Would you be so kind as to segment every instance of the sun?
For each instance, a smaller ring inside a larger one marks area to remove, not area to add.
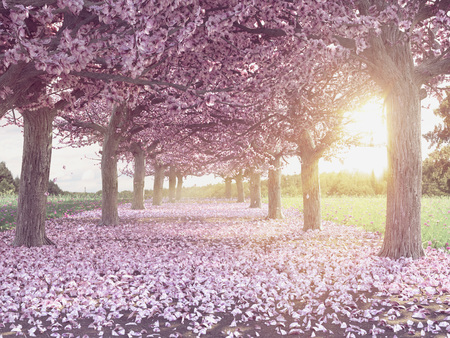
[[[386,147],[387,141],[387,133],[386,122],[383,107],[383,102],[379,99],[374,98],[369,101],[359,109],[348,113],[351,121],[347,126],[347,131],[351,134],[360,136],[361,146],[368,147]]]
[[[359,144],[354,147],[350,147],[347,152],[340,157],[340,160],[332,160],[330,163],[322,162],[322,172],[333,172],[344,171],[369,173],[373,173],[380,178],[387,169],[387,131],[385,117],[383,107],[383,103],[381,99],[373,98],[356,110],[348,112],[346,116],[350,121],[345,127],[347,134],[359,137]]]

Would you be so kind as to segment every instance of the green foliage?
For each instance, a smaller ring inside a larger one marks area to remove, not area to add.
[[[216,199],[220,199],[225,198],[225,183],[221,183],[217,184],[213,184],[202,186],[182,187],[182,199],[209,199],[213,198]],[[231,194],[231,198],[236,199],[237,197],[237,189],[236,185],[233,180]],[[244,181],[244,193],[246,197],[249,195],[249,183]],[[152,198],[153,194],[153,190],[145,190],[145,198],[148,199]],[[169,194],[168,189],[163,189],[163,196],[168,198]]]
[[[48,191],[49,195],[56,195],[54,196],[63,195],[65,192],[52,180],[50,180],[49,183],[48,187]]]
[[[17,177],[14,179],[15,193],[18,194],[20,183],[20,179],[21,178]]]
[[[0,195],[13,195],[18,193],[20,183],[20,179],[17,177],[14,179],[10,170],[6,166],[5,162],[0,162]],[[65,193],[54,181],[50,180],[48,187],[48,194],[57,196]]]
[[[301,177],[300,175],[282,175],[281,182],[281,192],[282,196],[301,196],[302,192],[302,188]],[[267,196],[268,187],[267,180],[264,181],[264,186],[266,187],[264,190],[265,194],[262,196]]]
[[[325,196],[344,195],[367,196],[386,194],[386,181],[385,176],[377,178],[374,173],[370,174],[358,173],[342,172],[340,173],[324,173],[320,175],[321,194]],[[198,187],[183,188],[183,197],[190,198],[224,198],[225,194],[225,183]],[[281,186],[282,196],[295,197],[301,196],[302,192],[301,181],[301,175],[283,175],[281,181]],[[267,179],[261,181],[261,193],[262,197],[267,197],[268,191]],[[237,198],[237,192],[236,185],[233,181],[232,188],[232,198]],[[244,183],[244,192],[247,197],[249,194],[249,184],[246,180]],[[151,198],[151,191],[146,191],[146,198]]]
[[[356,172],[343,172],[335,173],[322,173],[320,176],[321,196],[377,196],[386,194],[387,180],[387,175],[385,172],[381,177],[377,177],[373,171],[371,174]],[[195,198],[201,199],[208,198],[225,198],[225,183],[196,187],[183,187],[182,197],[190,199]],[[450,176],[450,167],[448,159],[450,156],[450,146],[446,146],[441,149],[439,153],[441,164],[438,168],[436,162],[430,162],[426,160],[424,164],[429,163],[429,168],[433,173],[433,182],[439,181],[441,189],[446,185]],[[282,196],[287,197],[298,197],[302,195],[301,178],[301,174],[293,175],[282,176],[281,184]],[[428,195],[445,194],[442,190],[435,188],[431,190],[425,186],[428,182],[424,176],[424,191]],[[267,179],[261,181],[261,193],[262,197],[266,197],[268,193]],[[237,192],[236,185],[233,181],[232,188],[232,199],[237,198]],[[244,185],[245,196],[249,196],[249,183],[245,180]],[[144,198],[148,199],[152,197],[152,190],[146,190]],[[447,168],[446,176],[441,176],[443,168]],[[164,189],[164,196],[168,197],[168,190]],[[447,159],[447,165],[442,164],[443,159]],[[424,175],[427,173],[424,166]],[[437,183],[433,183],[434,188]],[[129,197],[132,198],[131,191]]]
[[[15,182],[11,172],[6,166],[5,162],[0,162],[0,194],[5,194],[7,195],[14,194],[16,190]]]
[[[120,192],[119,193],[119,199],[129,199],[129,200],[133,199],[133,191],[125,190]]]
[[[355,172],[340,172],[338,173],[324,173],[320,174],[320,178],[321,192],[322,196],[370,196],[384,194],[386,193],[386,182],[385,177],[377,178],[374,173],[370,174]],[[302,192],[301,185],[301,175],[282,176],[282,196],[290,196],[292,197],[301,196]]]
[[[321,193],[325,196],[371,196],[383,194],[386,192],[386,183],[383,178],[379,179],[373,174],[342,172],[337,173],[325,173],[320,175]]]
[[[445,99],[441,103],[438,109],[434,111],[435,114],[443,119],[443,124],[438,124],[440,125],[435,126],[434,130],[425,134],[424,137],[433,145],[437,145],[438,149],[442,144],[450,143],[450,91],[447,91]]]
[[[1,194],[10,195],[14,194],[16,189],[14,185],[10,183],[6,180],[1,180],[0,183],[0,192]]]
[[[195,186],[191,187],[184,187],[182,191],[182,197],[190,199],[193,198],[198,198],[202,199],[207,198],[215,198],[219,199],[225,197],[225,183],[209,185],[199,187]],[[232,184],[232,198],[237,198],[237,191],[236,184]],[[243,191],[248,191],[245,187]]]
[[[429,155],[423,162],[422,190],[424,195],[450,195],[450,144],[437,149],[431,153]]]

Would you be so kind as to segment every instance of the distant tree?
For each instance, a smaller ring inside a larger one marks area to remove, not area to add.
[[[48,194],[51,195],[56,195],[56,196],[64,194],[64,191],[52,180],[49,181],[48,190]]]
[[[250,180],[250,208],[261,208],[261,173],[254,168],[250,168],[249,172]]]
[[[450,142],[450,91],[447,91],[445,99],[441,103],[438,109],[434,111],[435,114],[443,119],[443,124],[436,125],[433,131],[429,132],[424,135],[425,139],[431,142],[431,146],[437,146],[438,148],[443,144],[447,143],[448,145]]]
[[[0,182],[0,194],[14,194],[15,190],[15,187],[8,182],[9,181],[3,180],[1,181]]]
[[[20,183],[20,179],[19,177],[15,177],[14,182],[15,189],[15,193],[18,194],[19,190]]]
[[[231,199],[232,193],[232,178],[230,177],[225,177],[225,198],[227,199]]]
[[[176,192],[176,168],[174,165],[171,165],[169,169],[169,202],[175,202]]]
[[[382,180],[378,180],[375,175],[374,171],[372,171],[371,176],[371,186],[373,190],[376,195],[380,195],[385,193],[385,188]]]
[[[450,194],[450,144],[434,150],[423,162],[423,169],[422,186],[423,194],[430,195],[435,195]]]
[[[282,211],[281,196],[281,154],[277,154],[271,161],[271,167],[268,174],[268,219],[280,219],[285,218]]]
[[[243,170],[239,170],[239,171],[234,177],[236,184],[238,194],[237,198],[237,202],[243,202],[245,201],[245,197],[243,184],[244,176]]]
[[[5,162],[0,162],[0,193],[3,194],[13,194],[15,191],[15,182],[14,180],[11,172],[7,167]]]

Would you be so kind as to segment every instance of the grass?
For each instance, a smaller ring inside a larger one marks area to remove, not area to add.
[[[79,211],[95,209],[101,207],[101,198],[93,196],[88,197],[81,195],[63,195],[61,196],[49,196],[47,199],[47,219],[58,218],[63,217],[68,214],[72,214]],[[16,225],[17,209],[17,195],[5,195],[0,197],[0,231],[14,227]]]
[[[365,197],[349,196],[336,197],[322,197],[322,218],[340,224],[353,225],[361,227],[369,231],[384,233],[386,212],[386,198],[382,196]],[[441,247],[450,247],[450,197],[423,197],[422,202],[422,239],[424,246]],[[48,219],[63,217],[67,214],[72,214],[82,210],[89,210],[101,207],[101,199],[95,196],[72,195],[48,196],[47,215]],[[17,196],[0,196],[0,231],[15,227],[17,211]],[[283,197],[282,205],[286,208],[292,207],[302,209],[302,197]]]
[[[369,231],[384,233],[385,228],[386,208],[386,197],[382,196],[365,197],[349,196],[343,196],[341,197],[334,196],[330,197],[323,197],[321,201],[322,213],[322,218],[340,224],[355,225],[363,228]],[[425,246],[431,246],[436,248],[443,247],[449,248],[450,238],[450,197],[422,197],[422,204],[421,222],[422,226],[422,240]],[[287,197],[282,200],[283,207],[293,207],[303,209],[301,197]]]

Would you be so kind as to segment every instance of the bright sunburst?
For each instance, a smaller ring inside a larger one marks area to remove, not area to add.
[[[354,120],[346,127],[351,134],[360,135],[361,139],[362,145],[368,147],[385,147],[387,142],[387,134],[386,123],[384,114],[382,101],[378,99],[372,99],[359,109],[349,113],[350,120]]]
[[[359,109],[348,113],[348,117],[351,121],[346,127],[348,133],[360,137],[360,146],[352,148],[338,160],[331,161],[330,163],[322,162],[322,172],[335,171],[354,171],[370,173],[373,172],[380,177],[387,167],[387,132],[382,100],[373,98]]]

